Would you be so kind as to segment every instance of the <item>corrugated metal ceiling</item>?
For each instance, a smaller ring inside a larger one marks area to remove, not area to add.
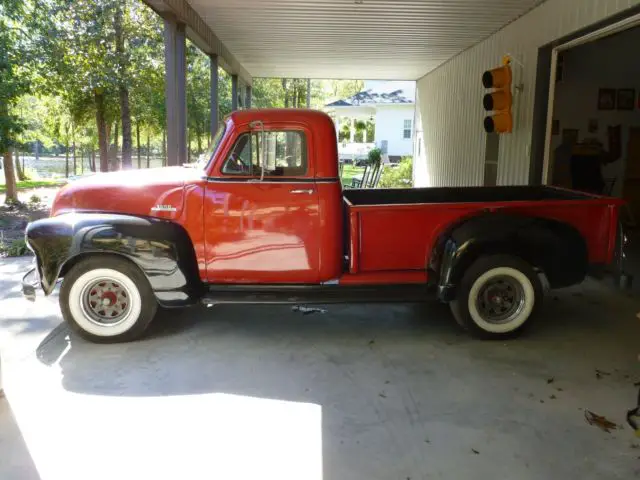
[[[411,80],[419,78],[461,51],[473,45],[542,2],[543,0],[262,0],[186,0],[190,4],[249,73],[256,77],[404,79]]]

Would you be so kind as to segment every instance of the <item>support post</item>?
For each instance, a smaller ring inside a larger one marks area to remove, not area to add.
[[[185,25],[177,22],[175,18],[167,15],[164,19],[165,67],[165,93],[167,124],[167,165],[180,165],[188,162],[187,149],[187,134],[186,121],[187,117],[186,106],[186,46]]]
[[[232,103],[231,110],[234,111],[238,110],[238,75],[236,74],[232,74],[231,78],[232,90]]]
[[[245,96],[245,108],[251,108],[252,98],[252,88],[250,85],[246,85]]]
[[[219,81],[218,66],[218,56],[213,54],[209,56],[210,60],[210,122],[211,142],[214,138],[218,129],[218,112],[219,108],[218,85]]]
[[[306,108],[311,108],[311,79],[309,78],[307,79],[306,98]]]

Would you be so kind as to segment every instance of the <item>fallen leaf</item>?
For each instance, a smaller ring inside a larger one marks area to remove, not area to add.
[[[532,393],[529,393],[528,396],[529,398],[533,398],[536,396]]]
[[[370,346],[375,344],[375,339],[374,341],[373,339],[369,341],[368,344]]]
[[[474,454],[478,455],[480,452],[478,450],[471,448],[473,449],[471,449]]]
[[[552,399],[556,399],[557,397],[553,394],[548,398]]]
[[[378,395],[382,398],[387,398],[387,396],[383,393],[381,393]]]
[[[429,439],[428,438],[424,440],[426,442],[424,443],[430,444],[431,443]]]
[[[555,390],[562,392],[560,391],[563,391],[563,389],[559,387]]]
[[[598,427],[604,431],[610,434],[610,431],[618,428],[616,424],[610,421],[603,416],[598,415],[590,411],[585,409],[584,413],[585,419],[590,425],[594,425]]]
[[[633,449],[637,449],[640,448],[640,445],[636,444],[632,444],[629,446]]]
[[[544,403],[544,400],[540,399],[540,403]]]
[[[383,383],[388,384],[391,382],[388,380],[387,380]]]
[[[604,371],[597,369],[595,369],[596,375],[608,376],[612,374],[609,372]]]
[[[549,384],[553,383],[555,379],[554,377],[551,377],[547,379],[547,384]]]

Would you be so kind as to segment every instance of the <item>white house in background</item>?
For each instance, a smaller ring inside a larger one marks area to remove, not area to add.
[[[330,103],[325,106],[328,113],[333,117],[338,132],[345,123],[350,124],[350,142],[339,142],[338,148],[340,158],[364,158],[372,148],[377,147],[392,161],[400,160],[401,157],[413,154],[413,143],[415,100],[415,89],[416,85],[414,81],[391,81],[387,82],[373,81],[366,81],[364,90],[350,97]],[[355,143],[355,122],[371,120],[375,123],[375,133],[373,139],[364,138],[362,143]]]

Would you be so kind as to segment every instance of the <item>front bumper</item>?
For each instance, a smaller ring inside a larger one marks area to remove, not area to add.
[[[33,267],[25,274],[22,280],[22,289],[23,295],[26,299],[31,301],[35,301],[36,295],[36,290],[40,285],[38,273],[36,267]]]

